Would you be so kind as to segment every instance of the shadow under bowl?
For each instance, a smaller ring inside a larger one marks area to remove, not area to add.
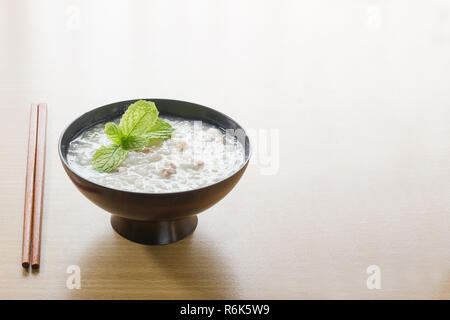
[[[211,207],[229,193],[239,180],[247,167],[251,153],[249,138],[243,129],[238,123],[227,116],[213,109],[196,104],[177,100],[159,99],[144,99],[154,101],[161,115],[178,117],[191,120],[198,120],[212,124],[223,129],[233,129],[239,141],[243,144],[245,151],[245,158],[240,168],[231,175],[216,183],[201,188],[178,192],[154,193],[133,192],[114,189],[89,181],[73,171],[68,162],[67,157],[70,142],[86,130],[97,124],[107,122],[120,117],[125,112],[129,105],[140,99],[136,99],[109,104],[95,109],[84,114],[71,123],[64,131],[59,139],[58,148],[60,159],[65,170],[71,180],[84,196],[97,205],[112,214],[111,223],[114,230],[124,237],[132,241],[145,244],[168,244],[180,240],[193,232],[197,225],[197,214]]]

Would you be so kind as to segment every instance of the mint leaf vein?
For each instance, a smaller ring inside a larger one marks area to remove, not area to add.
[[[110,172],[119,166],[126,158],[130,150],[139,150],[155,141],[170,138],[174,130],[168,123],[158,117],[159,113],[154,103],[150,101],[140,100],[131,104],[121,118],[119,125],[113,122],[106,123],[104,131],[107,136],[114,144],[107,146],[103,146],[96,150],[91,162],[95,170],[104,173]]]

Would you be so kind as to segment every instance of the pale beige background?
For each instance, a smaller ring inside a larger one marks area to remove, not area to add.
[[[0,1],[0,298],[308,298],[434,298],[450,298],[450,5],[449,1],[204,1]],[[255,152],[252,164],[237,187],[219,204],[200,215],[197,231],[185,240],[169,246],[149,247],[132,243],[112,232],[108,214],[89,202],[73,186],[62,169],[57,154],[57,138],[67,124],[82,113],[105,103],[140,97],[165,97],[197,102],[225,112],[249,129],[279,129],[279,169],[276,175],[262,175],[261,153]],[[29,103],[42,101],[49,103],[48,152],[43,229],[42,270],[37,274],[28,274],[20,268],[21,240]],[[366,268],[374,263],[382,270],[382,290],[366,289]],[[66,267],[78,264],[82,273],[82,290],[66,289]]]

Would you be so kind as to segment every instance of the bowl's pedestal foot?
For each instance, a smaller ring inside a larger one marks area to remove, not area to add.
[[[153,245],[168,244],[181,240],[193,232],[196,228],[198,220],[197,216],[190,216],[182,219],[163,221],[143,221],[127,219],[116,215],[111,215],[111,224],[114,230],[122,236],[129,240],[140,243]]]

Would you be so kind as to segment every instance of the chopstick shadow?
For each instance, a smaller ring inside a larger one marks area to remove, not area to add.
[[[27,268],[23,268],[22,266],[22,276],[27,277],[31,275],[29,274],[38,275],[40,273],[40,269],[32,269],[31,267]]]
[[[22,268],[22,275],[23,277],[27,277],[29,276],[31,272],[30,269]]]
[[[233,298],[233,277],[225,259],[206,242],[195,238],[195,233],[174,244],[159,246],[146,246],[134,243],[123,238],[111,230],[112,236],[106,236],[93,242],[92,247],[84,253],[79,264],[82,274],[82,290],[67,290],[68,298],[99,299],[228,299]]]

